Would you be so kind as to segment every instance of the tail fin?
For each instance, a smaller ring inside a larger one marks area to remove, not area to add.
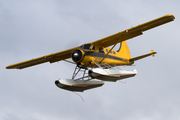
[[[131,58],[130,51],[128,46],[126,42],[127,41],[123,41],[122,43],[121,41],[121,45],[118,51],[116,52],[119,52],[124,58],[129,59]]]

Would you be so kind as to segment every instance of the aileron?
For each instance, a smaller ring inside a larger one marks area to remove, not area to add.
[[[77,48],[73,48],[71,49],[70,49],[63,51],[55,53],[54,53],[40,57],[33,59],[22,62],[15,64],[7,66],[6,69],[21,69],[29,67],[40,64],[47,62],[53,63],[59,61],[70,58],[71,56],[72,51]]]

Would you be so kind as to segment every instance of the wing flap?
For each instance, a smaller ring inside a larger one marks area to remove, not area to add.
[[[55,56],[50,59],[49,62],[52,63],[63,60],[67,59],[71,57],[71,52],[67,52],[64,54]]]
[[[98,45],[102,47],[107,47],[115,44],[132,38],[143,34],[141,33],[145,31],[161,25],[169,22],[174,20],[176,18],[173,15],[169,14],[164,16],[163,16],[159,18],[153,20],[139,25],[123,31],[115,34],[93,42],[93,44]]]

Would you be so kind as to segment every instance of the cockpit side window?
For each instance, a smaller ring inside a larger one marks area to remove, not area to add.
[[[105,53],[104,52],[103,48],[99,48],[99,52],[101,53]]]
[[[95,50],[95,44],[92,49],[93,50]]]
[[[89,50],[91,48],[92,44],[85,44],[83,47],[83,49],[88,49]]]

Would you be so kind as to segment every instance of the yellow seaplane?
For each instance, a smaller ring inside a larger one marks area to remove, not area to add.
[[[144,31],[148,30],[166,23],[173,21],[175,18],[173,15],[169,14],[158,18],[123,31],[90,43],[87,43],[77,47],[54,53],[33,59],[22,62],[7,66],[6,69],[22,69],[43,63],[48,62],[52,63],[60,61],[64,61],[72,63],[76,65],[74,72],[71,79],[60,79],[55,81],[56,86],[65,90],[82,92],[86,90],[94,88],[104,85],[104,81],[109,81],[114,82],[118,80],[121,80],[126,78],[133,77],[137,74],[137,70],[129,71],[120,69],[118,66],[123,65],[133,65],[135,61],[139,60],[146,57],[156,54],[153,50],[147,54],[135,57],[131,57],[129,49],[126,40],[130,39],[143,34]],[[120,42],[120,48],[116,51],[112,49]],[[82,77],[77,78],[81,73]],[[72,58],[72,61],[66,59]],[[110,49],[109,46],[113,46]]]

